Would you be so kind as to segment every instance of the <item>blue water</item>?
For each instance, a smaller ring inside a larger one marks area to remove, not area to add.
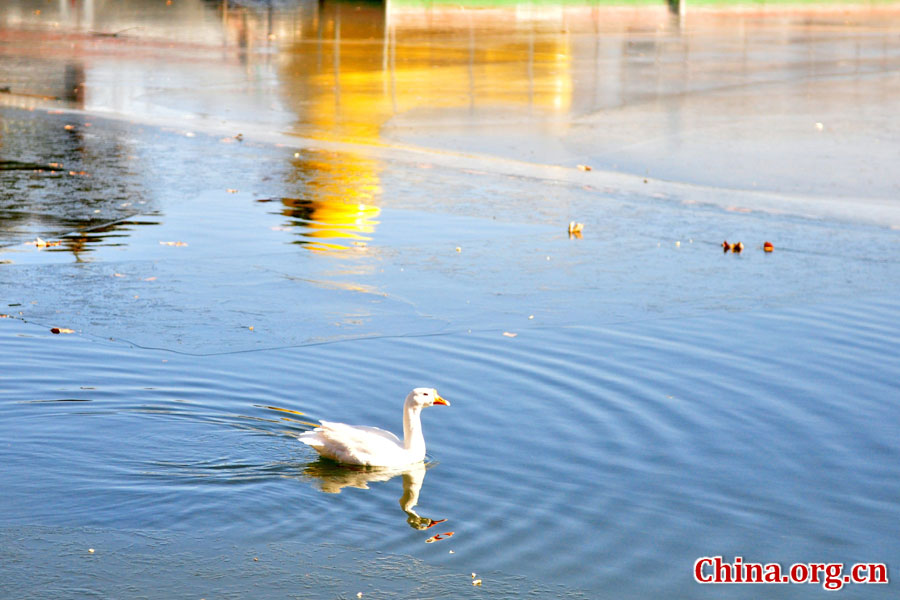
[[[301,114],[299,132],[343,132],[327,141],[267,130],[283,114],[272,108],[237,140],[232,121],[213,126],[175,96],[148,101],[181,107],[191,117],[171,125],[75,104],[1,109],[0,160],[62,164],[65,170],[0,169],[0,403],[0,598],[146,597],[453,598],[813,598],[825,593],[820,585],[702,586],[692,578],[696,558],[719,555],[760,562],[879,562],[900,565],[900,461],[898,231],[875,217],[898,212],[880,196],[892,181],[860,197],[804,196],[698,185],[690,173],[676,182],[534,162],[490,148],[491,131],[485,131],[481,157],[437,148],[458,143],[450,132],[430,149],[361,140],[341,130],[360,113],[332,122]],[[435,386],[453,405],[424,411],[428,467],[401,474],[340,468],[321,461],[294,437],[322,418],[400,431],[402,398],[419,385]],[[891,585],[846,585],[842,598],[891,598]],[[109,88],[95,54],[83,59],[96,94]],[[191,59],[177,47],[185,72],[210,70],[208,55]],[[146,61],[144,39],[115,60]],[[292,45],[290,61],[315,70],[315,60]],[[255,49],[248,60],[259,69],[277,49]],[[722,253],[722,239],[745,242],[742,254]],[[273,99],[244,91],[233,106]],[[585,223],[582,238],[566,234],[571,219]],[[372,107],[383,88],[362,85]],[[509,58],[480,56],[484,71]],[[209,102],[206,84],[186,97]],[[235,75],[227,52],[221,72]],[[340,101],[352,105],[352,85]],[[38,236],[54,245],[28,245]]]

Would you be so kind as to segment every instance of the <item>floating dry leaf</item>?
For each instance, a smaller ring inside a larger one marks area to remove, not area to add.
[[[773,252],[774,248],[773,244],[771,242],[765,241],[767,242],[764,242],[763,248],[765,252]]]
[[[59,328],[55,327],[50,329],[50,331],[55,334],[71,334],[75,333],[75,331],[71,329],[67,328]]]

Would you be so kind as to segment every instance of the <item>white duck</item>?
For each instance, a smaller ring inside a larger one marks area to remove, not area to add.
[[[395,468],[415,464],[424,460],[426,451],[420,416],[423,407],[435,405],[450,406],[433,388],[416,388],[410,392],[405,401],[403,411],[403,421],[404,437],[402,441],[394,434],[376,427],[354,426],[339,423],[320,421],[320,426],[311,431],[300,434],[297,439],[312,447],[322,456],[341,463],[365,466]]]

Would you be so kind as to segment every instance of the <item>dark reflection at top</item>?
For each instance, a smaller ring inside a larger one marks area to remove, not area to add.
[[[38,115],[27,111],[1,111],[0,152],[2,157],[0,174],[0,246],[6,246],[34,239],[38,236],[59,236],[75,230],[92,232],[83,235],[82,242],[71,236],[52,250],[67,249],[77,254],[104,238],[101,227],[105,227],[105,238],[125,229],[125,220],[138,213],[152,212],[152,207],[144,198],[143,187],[136,177],[129,157],[131,150],[118,135],[94,135],[91,121],[84,117],[69,117],[62,115]]]

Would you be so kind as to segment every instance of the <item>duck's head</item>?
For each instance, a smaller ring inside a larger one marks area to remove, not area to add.
[[[406,398],[406,403],[408,406],[423,407],[437,405],[449,406],[451,404],[440,396],[435,388],[426,388],[422,387],[413,389]]]

